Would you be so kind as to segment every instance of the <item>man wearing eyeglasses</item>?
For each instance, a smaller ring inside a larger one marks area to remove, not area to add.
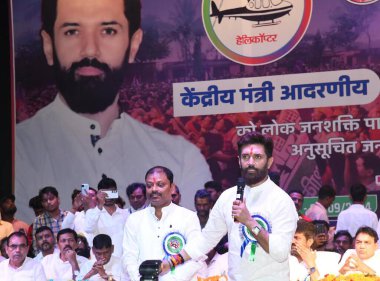
[[[42,265],[27,256],[28,250],[29,249],[28,240],[24,232],[17,231],[19,232],[13,232],[8,238],[6,249],[9,259],[5,260],[0,263],[0,271],[2,280],[21,280],[25,281],[32,280],[30,281],[39,280],[46,280],[46,278]]]

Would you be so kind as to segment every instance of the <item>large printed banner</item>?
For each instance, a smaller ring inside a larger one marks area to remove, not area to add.
[[[72,191],[84,182],[95,188],[103,175],[114,178],[118,185],[119,195],[126,200],[125,187],[134,182],[143,182],[147,170],[156,164],[166,166],[174,172],[174,181],[182,193],[181,205],[193,209],[193,195],[209,180],[214,179],[227,188],[234,185],[240,173],[237,158],[237,139],[246,132],[256,131],[273,136],[275,144],[274,163],[270,173],[283,189],[302,188],[307,196],[315,196],[321,185],[330,183],[342,197],[347,195],[351,183],[362,182],[371,191],[380,191],[380,32],[380,1],[313,0],[202,0],[142,0],[141,12],[137,5],[128,5],[125,14],[123,0],[78,1],[70,0],[47,1],[12,0],[14,75],[14,95],[16,103],[15,170],[15,193],[20,217],[27,219],[33,218],[27,203],[44,186],[55,186],[59,192],[63,209],[70,208]]]

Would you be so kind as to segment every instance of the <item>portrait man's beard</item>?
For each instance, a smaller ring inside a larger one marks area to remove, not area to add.
[[[64,98],[70,109],[77,113],[85,113],[92,114],[102,112],[113,103],[122,84],[126,66],[124,62],[122,67],[115,69],[111,69],[107,64],[99,62],[97,59],[91,59],[86,58],[78,62],[73,63],[69,69],[64,69],[60,64],[55,53],[54,60],[55,61],[54,70],[58,89]],[[75,73],[79,68],[89,66],[97,68],[103,72],[103,75],[89,76],[81,76]]]
[[[252,166],[242,169],[242,176],[243,176],[245,180],[247,185],[254,185],[262,181],[267,177],[268,173],[268,169],[267,164],[269,163],[266,163],[261,170]],[[252,169],[255,170],[255,173],[253,173],[248,170]]]

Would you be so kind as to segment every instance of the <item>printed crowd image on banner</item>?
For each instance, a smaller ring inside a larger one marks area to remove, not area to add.
[[[235,185],[240,173],[237,158],[237,141],[245,132],[256,131],[273,136],[275,148],[271,175],[283,189],[302,188],[306,196],[314,196],[323,184],[331,184],[341,196],[347,195],[351,183],[361,182],[376,194],[380,189],[380,78],[380,32],[380,1],[276,0],[162,0],[158,1],[142,0],[141,11],[138,4],[125,12],[123,1],[100,0],[96,1],[58,0],[57,8],[48,0],[12,0],[14,74],[14,93],[16,108],[15,141],[15,192],[20,218],[31,219],[28,202],[44,185],[58,188],[63,210],[71,207],[71,192],[85,182],[95,189],[103,174],[116,180],[120,196],[126,198],[125,187],[134,182],[143,182],[147,170],[155,165],[167,166],[174,172],[174,182],[182,193],[182,206],[192,209],[195,191],[204,187],[204,183],[212,179],[221,183],[225,189]]]

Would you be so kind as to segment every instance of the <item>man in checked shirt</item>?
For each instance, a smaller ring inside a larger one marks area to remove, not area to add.
[[[56,238],[57,234],[62,227],[62,223],[66,215],[66,211],[60,210],[60,200],[57,189],[51,186],[48,186],[43,188],[39,191],[39,195],[44,211],[43,213],[35,218],[33,225],[33,246],[36,252],[37,249],[36,247],[35,234],[37,229],[42,226],[48,226],[53,232]]]

